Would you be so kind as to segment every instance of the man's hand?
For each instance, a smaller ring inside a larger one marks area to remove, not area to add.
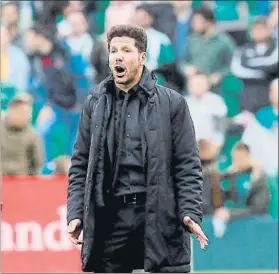
[[[231,216],[230,211],[227,209],[223,207],[222,208],[216,209],[214,213],[214,218],[221,220],[225,222],[228,222],[230,220]]]
[[[84,243],[83,242],[83,240],[79,239],[79,237],[81,233],[81,220],[77,219],[75,219],[71,221],[68,226],[68,237],[71,242],[76,245]]]
[[[200,243],[200,248],[204,250],[208,244],[208,239],[204,233],[199,225],[192,220],[191,219],[191,218],[187,216],[183,218],[185,219],[183,220],[185,225],[188,226],[189,230],[194,234]]]
[[[217,73],[212,74],[209,78],[210,82],[213,86],[214,86],[220,83],[221,81],[221,75]]]

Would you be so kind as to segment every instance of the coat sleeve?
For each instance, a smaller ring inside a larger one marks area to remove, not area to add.
[[[84,201],[85,186],[87,173],[88,162],[89,158],[90,140],[90,107],[91,95],[89,95],[82,110],[79,125],[76,141],[75,143],[71,160],[71,166],[69,170],[68,200],[67,201],[67,223],[74,219],[83,219]]]
[[[180,221],[183,222],[184,216],[189,216],[194,221],[200,225],[202,221],[202,196],[203,184],[202,171],[193,123],[187,104],[183,96],[179,96],[178,99],[175,95],[172,101],[172,113],[173,113],[171,121],[172,131],[172,142],[173,146],[172,155],[172,175],[177,194],[179,214]]]

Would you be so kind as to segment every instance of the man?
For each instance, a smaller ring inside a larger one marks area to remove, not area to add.
[[[11,44],[20,47],[22,46],[22,38],[20,33],[19,32],[19,18],[20,16],[19,5],[20,4],[15,1],[5,1],[1,2],[1,17],[3,21],[7,26],[7,28],[10,39]]]
[[[254,22],[251,29],[251,41],[236,51],[233,57],[231,69],[234,75],[243,81],[244,87],[241,93],[241,109],[256,113],[260,108],[268,106],[269,102],[268,92],[267,92],[270,81],[278,76],[278,48],[277,43],[273,37],[266,18],[262,17],[258,17]]]
[[[196,137],[197,141],[204,140],[208,141],[208,149],[206,150],[208,155],[206,160],[211,160],[215,159],[222,148],[225,141],[225,129],[222,125],[227,115],[227,107],[225,102],[221,96],[212,92],[210,89],[210,84],[209,79],[206,75],[202,73],[198,73],[190,78],[188,82],[188,90],[189,92],[186,98],[193,121],[195,129]]]
[[[175,21],[174,28],[175,26],[175,31],[172,30],[173,34],[172,41],[174,46],[175,52],[175,58],[177,62],[179,62],[184,59],[185,55],[186,55],[187,45],[188,38],[191,31],[190,22],[191,22],[192,10],[192,1],[171,1],[171,2],[175,16]]]
[[[72,242],[77,244],[82,242],[78,237],[83,229],[82,265],[83,271],[105,272],[130,272],[134,269],[144,269],[151,272],[190,272],[190,231],[200,240],[201,249],[208,245],[207,239],[200,227],[202,216],[202,173],[192,121],[184,98],[172,90],[156,85],[155,77],[145,67],[146,58],[147,36],[141,28],[125,25],[112,27],[107,35],[110,67],[112,74],[97,86],[87,99],[83,109],[69,173],[68,202],[68,213],[67,217],[69,237]]]
[[[11,42],[11,38],[8,31],[7,25],[3,22],[1,22],[1,42],[0,46],[1,54],[1,82],[9,86],[13,86],[18,90],[23,92],[27,92],[28,82],[30,74],[30,65],[27,57],[23,51],[19,47],[12,44]]]
[[[256,112],[254,117],[252,117],[244,131],[242,138],[242,142],[243,142],[250,147],[251,154],[261,165],[266,174],[270,176],[274,176],[278,171],[278,78],[273,80],[270,84],[269,91],[269,106],[263,108]],[[258,144],[260,139],[260,145]]]
[[[1,155],[2,175],[39,175],[43,164],[43,155],[44,153],[42,141],[39,135],[30,125],[30,121],[32,113],[32,104],[29,95],[17,95],[10,103],[6,115],[0,123],[1,147]]]
[[[224,190],[224,206],[216,209],[213,215],[213,226],[215,233],[215,235],[221,237],[225,231],[227,223],[235,220],[253,215],[268,214],[269,197],[269,193],[266,174],[265,175],[259,163],[252,158],[249,147],[240,141],[235,146],[232,152],[232,164],[221,176],[221,180],[227,183],[230,182],[230,188]],[[226,207],[229,203],[231,207]]]
[[[39,111],[38,119],[36,121],[36,125],[38,130],[43,137],[46,151],[46,163],[55,158],[60,154],[71,155],[76,135],[81,108],[79,107],[85,99],[85,94],[90,86],[90,81],[86,74],[87,64],[83,60],[81,55],[71,53],[68,46],[58,41],[52,37],[51,33],[42,26],[38,24],[31,28],[26,33],[26,48],[30,56],[32,68],[30,93],[34,96],[36,106]]]
[[[212,10],[205,6],[202,6],[194,10],[191,22],[191,26],[193,30],[188,39],[187,51],[185,58],[181,63],[181,68],[186,78],[196,74],[199,70],[207,74],[213,87],[219,86],[223,78],[229,73],[230,69],[231,61],[235,44],[231,37],[224,33],[216,31],[215,17]]]
[[[137,6],[136,9],[136,13],[134,17],[134,22],[136,26],[142,27],[145,31],[147,35],[148,39],[147,54],[147,58],[146,65],[151,71],[161,67],[167,64],[173,63],[175,60],[173,47],[171,41],[167,35],[153,28],[152,26],[155,20],[155,16],[151,10],[150,5],[144,3]]]

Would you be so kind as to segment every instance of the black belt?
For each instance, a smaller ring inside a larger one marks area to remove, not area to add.
[[[145,192],[142,192],[138,193],[134,193],[117,196],[111,196],[113,204],[116,203],[120,205],[137,205],[144,204],[146,201],[146,194]]]

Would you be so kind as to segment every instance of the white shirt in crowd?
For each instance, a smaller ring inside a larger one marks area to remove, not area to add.
[[[71,50],[75,53],[81,54],[85,60],[89,61],[91,53],[93,46],[93,39],[90,35],[89,33],[84,33],[82,36],[78,37],[69,36],[66,40],[68,44],[71,48]]]
[[[242,137],[242,141],[249,146],[252,157],[260,163],[265,173],[272,176],[276,174],[278,170],[278,124],[271,129],[267,129],[260,125],[256,119],[252,119],[252,120],[246,128]]]
[[[222,118],[227,116],[227,107],[222,97],[209,91],[199,98],[191,94],[187,96],[186,95],[186,99],[193,122],[195,128],[196,136],[197,141],[204,139],[211,139],[216,145],[222,146],[224,142],[225,138],[225,133],[217,127],[220,125],[216,119],[217,117]]]

